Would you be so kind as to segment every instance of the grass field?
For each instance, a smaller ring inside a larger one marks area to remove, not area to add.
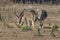
[[[32,4],[28,4],[30,5],[26,4],[25,5],[23,4],[15,4],[11,3],[5,4],[6,3],[0,5],[0,14],[2,14],[3,18],[2,17],[2,21],[0,21],[0,40],[60,40],[59,36],[60,36],[60,34],[59,34],[56,32],[55,31],[55,35],[58,36],[53,38],[50,34],[51,30],[49,29],[42,29],[42,30],[41,34],[44,36],[37,36],[37,29],[34,30],[34,29],[30,31],[25,32],[20,29],[22,28],[18,28],[16,24],[16,20],[17,18],[15,14],[15,12],[18,16],[19,14],[24,8],[28,9],[28,6],[32,6],[36,11],[37,8],[41,10],[44,9],[47,11],[48,15],[48,16],[44,23],[44,26],[48,26],[50,22],[52,25],[54,24],[58,25],[60,28],[60,5],[41,5],[37,4],[39,5],[35,4],[34,5]],[[37,21],[36,25],[39,23]],[[2,0],[0,0],[0,1],[1,1]],[[38,27],[36,27],[36,28],[37,28]]]

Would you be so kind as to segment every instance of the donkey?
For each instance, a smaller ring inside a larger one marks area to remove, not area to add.
[[[44,9],[40,11],[42,12],[38,14],[40,15],[38,16],[36,16],[35,22],[38,20],[40,24],[40,27],[38,28],[43,28],[43,23],[44,21],[47,17],[47,13]]]
[[[22,9],[24,10],[20,13],[19,18],[19,25],[22,26],[25,21],[27,26],[32,26],[34,29],[34,20],[36,19],[36,15],[39,15],[32,9],[28,10],[26,9]]]

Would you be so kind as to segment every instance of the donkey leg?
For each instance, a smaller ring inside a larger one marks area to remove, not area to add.
[[[32,26],[34,29],[34,21],[32,19]]]
[[[26,17],[25,18],[26,25],[29,23],[26,21],[28,21]]]
[[[29,20],[30,28],[32,26],[32,22],[33,21]]]
[[[27,18],[27,26],[30,26],[29,20]]]
[[[20,26],[22,26],[24,22],[25,17],[23,17],[21,21]]]
[[[40,27],[42,30],[43,26],[43,21],[41,21],[40,23]]]

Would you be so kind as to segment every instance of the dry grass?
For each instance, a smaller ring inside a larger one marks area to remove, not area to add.
[[[48,26],[49,28],[49,23],[55,24],[59,26],[60,28],[60,5],[38,5],[40,4],[36,5],[38,4],[31,5],[33,4],[27,5],[29,4],[22,5],[24,4],[14,4],[10,5],[0,6],[0,13],[3,15],[4,19],[4,20],[0,22],[0,30],[1,34],[0,32],[1,36],[0,34],[0,40],[41,40],[39,39],[44,40],[44,39],[49,40],[60,40],[60,38],[54,38],[52,39],[51,35],[50,37],[50,30],[48,29],[49,30],[45,29],[42,31],[46,31],[41,33],[45,35],[43,37],[39,37],[35,36],[35,33],[38,31],[34,30],[26,32],[22,32],[20,28],[17,28],[16,21],[17,18],[15,14],[19,15],[19,14],[25,7],[27,10],[28,6],[32,5],[31,6],[36,10],[37,8],[41,10],[44,9],[47,11],[48,15],[48,16],[44,23],[44,26]],[[37,28],[38,22],[34,23],[36,24],[36,28]],[[6,27],[7,25],[7,29]],[[12,29],[11,30],[11,28],[12,28]]]

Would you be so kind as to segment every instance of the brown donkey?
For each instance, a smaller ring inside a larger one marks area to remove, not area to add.
[[[26,25],[34,28],[34,22],[36,18],[36,17],[38,14],[32,9],[29,10],[25,9],[20,13],[19,18],[19,22],[18,23],[21,27],[24,23],[25,21]]]

